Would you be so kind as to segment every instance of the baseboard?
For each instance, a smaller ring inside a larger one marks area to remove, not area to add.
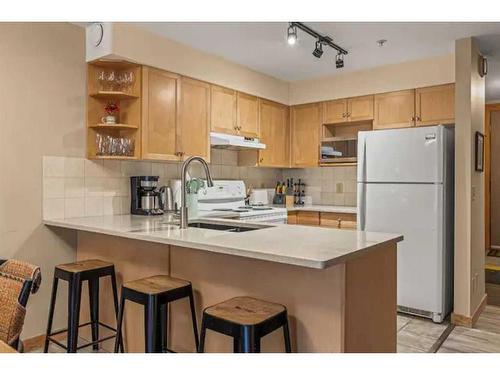
[[[34,352],[40,350],[38,349],[43,349],[43,348],[45,341],[45,334],[41,334],[43,335],[40,335],[25,339],[22,340],[23,346],[23,351],[26,353]]]
[[[487,303],[487,295],[485,294],[482,299],[480,303],[472,315],[473,316],[467,316],[459,314],[453,313],[451,315],[451,320],[452,324],[459,326],[463,326],[465,327],[472,328],[475,324],[483,311]]]

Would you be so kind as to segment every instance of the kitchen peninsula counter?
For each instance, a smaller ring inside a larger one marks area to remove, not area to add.
[[[97,258],[113,262],[117,271],[119,284],[126,281],[158,274],[165,274],[191,281],[194,288],[199,324],[202,310],[206,307],[238,295],[248,295],[286,305],[289,311],[293,349],[300,352],[396,352],[396,260],[397,242],[402,240],[402,235],[342,230],[294,225],[240,223],[233,220],[209,219],[214,222],[267,227],[256,230],[236,233],[197,228],[180,229],[175,225],[170,225],[161,218],[121,215],[113,216],[45,220],[45,225],[78,231],[77,259]],[[171,304],[169,341],[171,349],[182,352],[195,350],[191,331],[188,301],[179,301]],[[130,304],[125,320],[125,337],[128,351],[143,351],[143,309]],[[232,351],[232,343],[229,338],[210,332],[207,336],[206,350],[216,352]],[[283,351],[283,335],[277,330],[262,340],[262,351]],[[103,321],[114,325],[112,304],[101,304]],[[88,317],[87,308],[82,306],[82,321]],[[100,293],[108,296],[110,288],[103,286]]]

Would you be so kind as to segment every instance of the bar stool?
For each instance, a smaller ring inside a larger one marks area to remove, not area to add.
[[[74,353],[78,350],[92,345],[94,350],[98,350],[98,343],[114,338],[115,334],[99,339],[99,326],[102,326],[116,333],[116,329],[105,324],[99,321],[99,279],[102,277],[111,277],[114,305],[116,317],[118,317],[118,300],[115,271],[113,263],[103,261],[96,259],[91,259],[56,266],[55,269],[46,335],[44,349],[44,353],[48,352],[49,341],[67,350],[68,353]],[[68,290],[68,328],[52,332],[52,326],[59,279],[67,281],[69,285]],[[83,280],[88,282],[90,308],[90,322],[83,324],[79,324],[81,291]],[[91,325],[92,337],[92,342],[81,346],[77,347],[79,327]],[[53,336],[67,331],[67,345],[65,346],[51,336]],[[121,350],[123,351],[123,343],[120,341]]]
[[[233,351],[236,353],[260,353],[260,339],[266,335],[283,326],[285,349],[286,353],[291,353],[291,347],[287,313],[286,307],[282,305],[270,302],[260,300],[250,297],[236,297],[204,309],[203,315],[199,351],[200,353],[204,352],[204,347],[206,330],[208,329],[233,337]]]
[[[118,318],[118,334],[115,343],[115,353],[118,353],[118,345],[121,340],[121,335],[124,311],[125,307],[125,301],[129,300],[144,306],[145,338],[145,353],[174,352],[167,348],[168,332],[167,333],[168,312],[168,303],[184,298],[189,298],[196,349],[199,345],[199,342],[192,286],[189,281],[174,278],[164,275],[157,275],[124,283],[122,287],[119,313]]]

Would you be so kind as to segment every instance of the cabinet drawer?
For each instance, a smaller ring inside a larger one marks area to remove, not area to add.
[[[297,224],[302,225],[319,226],[320,221],[320,217],[319,212],[309,211],[300,211],[298,212],[297,213]]]
[[[325,227],[342,228],[345,224],[345,227],[352,227],[354,223],[354,229],[356,224],[356,214],[346,213],[336,213],[322,212],[320,218],[320,225]]]
[[[297,224],[297,212],[289,212],[287,215],[287,223],[290,224]]]

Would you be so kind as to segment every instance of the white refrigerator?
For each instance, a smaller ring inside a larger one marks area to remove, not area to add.
[[[454,178],[454,128],[442,126],[425,127],[389,130],[360,132],[358,139],[357,201],[359,230],[378,232],[399,233],[403,234],[404,240],[398,244],[397,259],[397,302],[399,311],[430,318],[435,322],[441,322],[451,312],[453,300]]]

